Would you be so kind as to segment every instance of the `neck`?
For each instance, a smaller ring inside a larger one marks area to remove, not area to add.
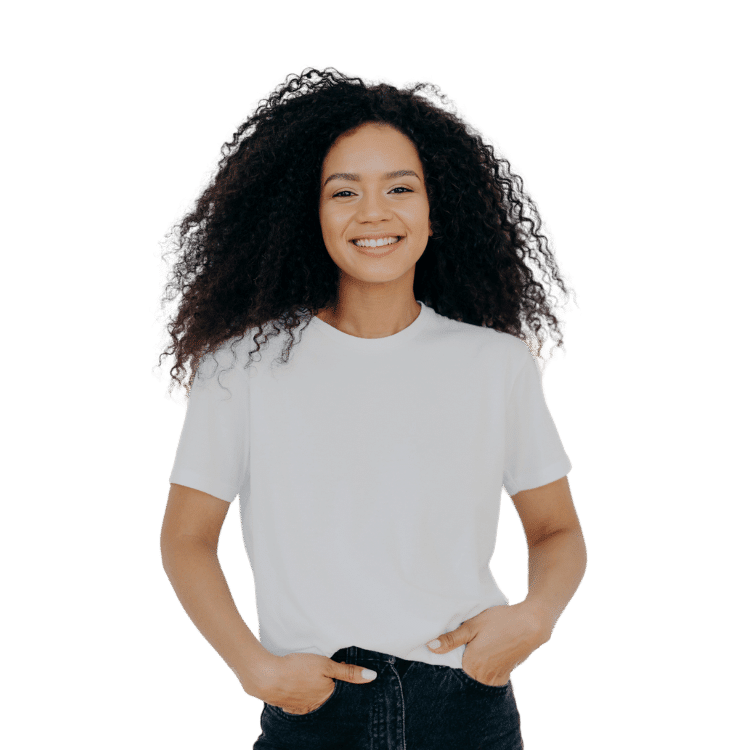
[[[331,306],[324,308],[317,313],[318,318],[341,331],[350,335],[362,338],[381,338],[395,334],[412,324],[420,314],[421,308],[417,300],[413,297],[397,305],[371,304],[364,303],[355,307],[350,305],[345,307],[338,302]]]

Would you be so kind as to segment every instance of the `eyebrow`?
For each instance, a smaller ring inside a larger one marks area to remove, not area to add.
[[[336,173],[329,176],[324,182],[323,187],[330,181],[335,179],[339,179],[355,181],[361,181],[361,175],[357,173]],[[419,178],[415,172],[411,170],[400,170],[392,172],[386,173],[383,175],[383,179],[390,179],[403,176],[413,176]]]

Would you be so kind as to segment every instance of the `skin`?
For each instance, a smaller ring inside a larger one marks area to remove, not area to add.
[[[341,272],[337,300],[334,306],[320,310],[317,317],[344,332],[361,338],[378,338],[394,334],[410,325],[421,311],[413,291],[415,265],[425,250],[430,235],[429,206],[422,166],[415,146],[406,136],[390,126],[366,124],[352,132],[341,135],[330,149],[322,165],[319,213],[322,234],[328,253]],[[386,232],[406,237],[399,248],[385,258],[373,258],[362,253],[349,241],[354,237],[373,232]],[[410,169],[416,174],[387,178],[386,173]],[[360,174],[359,180],[338,177],[329,181],[329,177],[338,173]]]

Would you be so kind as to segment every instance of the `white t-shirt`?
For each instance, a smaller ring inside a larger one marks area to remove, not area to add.
[[[441,656],[430,651],[425,644],[487,608],[509,603],[489,569],[496,541],[502,486],[510,495],[558,480],[572,468],[544,399],[539,366],[525,343],[512,335],[446,318],[421,302],[421,313],[411,325],[394,335],[369,340],[347,334],[316,318],[296,328],[289,363],[275,361],[290,338],[284,330],[264,344],[246,369],[255,329],[226,343],[212,355],[204,355],[191,390],[170,482],[198,489],[231,503],[239,494],[242,531],[255,582],[260,642],[273,655],[304,651],[330,657],[340,648],[353,645],[431,664],[460,667],[465,644]]]

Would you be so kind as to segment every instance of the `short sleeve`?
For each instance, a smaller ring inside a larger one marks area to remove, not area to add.
[[[572,465],[566,453],[544,397],[540,369],[535,358],[524,343],[523,364],[515,379],[506,405],[505,454],[503,483],[508,494],[512,496],[521,491],[542,486],[563,477],[571,470]]]
[[[186,486],[211,494],[227,502],[232,502],[236,497],[245,479],[249,457],[249,380],[243,368],[240,355],[235,356],[228,348],[220,348],[214,353],[205,354],[201,360],[190,391],[183,425],[169,482]]]

